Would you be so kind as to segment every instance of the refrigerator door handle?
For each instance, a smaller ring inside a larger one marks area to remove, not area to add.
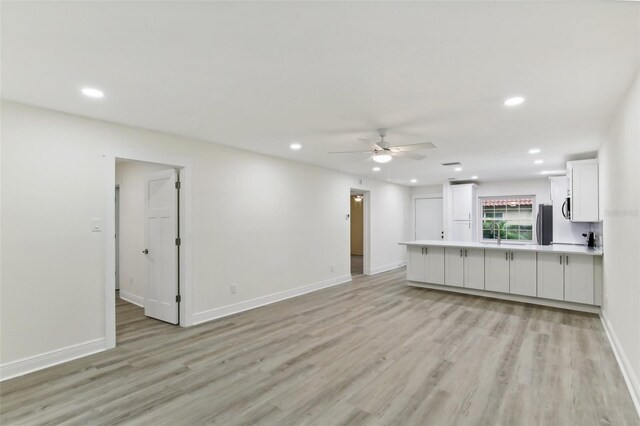
[[[537,215],[536,226],[536,239],[538,244],[542,244],[541,237],[541,228],[540,230],[542,219],[542,210],[539,210]]]

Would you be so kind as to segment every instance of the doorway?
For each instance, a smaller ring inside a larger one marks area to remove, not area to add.
[[[350,229],[350,271],[352,276],[365,275],[370,274],[369,237],[369,207],[370,203],[369,198],[369,191],[360,190],[352,188],[350,191],[350,209],[349,213]]]
[[[120,336],[120,329],[135,323],[154,322],[158,320],[173,324],[180,324],[180,288],[180,169],[171,165],[129,160],[117,159],[115,167],[116,195],[115,199],[116,207],[115,215],[116,233],[115,261],[118,287],[116,303],[116,331]]]
[[[443,202],[443,197],[417,197],[414,201],[414,236],[415,240],[439,240],[444,239]]]

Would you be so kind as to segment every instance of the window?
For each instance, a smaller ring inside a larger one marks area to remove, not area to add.
[[[511,197],[509,198],[491,198],[481,199],[482,211],[482,236],[483,240],[496,240],[499,228],[501,240],[533,241],[533,206],[535,201],[533,197],[523,197],[521,198]]]

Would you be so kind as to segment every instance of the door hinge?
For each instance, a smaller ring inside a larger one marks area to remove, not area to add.
[[[181,295],[176,295],[176,302],[179,302],[177,303],[181,302]]]
[[[175,187],[176,189],[180,189],[181,187],[181,183],[180,181],[176,181],[175,183]]]
[[[176,238],[175,241],[175,245],[180,246],[181,244],[181,238]]]

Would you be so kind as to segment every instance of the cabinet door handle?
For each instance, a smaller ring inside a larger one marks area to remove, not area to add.
[[[471,220],[471,215],[472,214],[468,213],[468,217],[469,219],[467,220]]]
[[[463,249],[460,249],[460,257],[464,256],[463,255]]]
[[[428,247],[425,247],[425,254],[429,255],[428,254]]]
[[[464,252],[464,256],[466,259],[467,255],[467,249],[465,249]]]
[[[421,248],[421,252],[424,256],[425,252],[425,248],[423,248],[425,247]]]
[[[513,256],[513,252],[511,252],[511,260],[513,260],[514,254]]]
[[[569,257],[567,254],[566,259],[566,265],[569,265]]]
[[[505,259],[506,261],[510,260],[508,258],[508,254],[510,253],[506,252],[505,253]]]
[[[560,260],[560,265],[564,264],[563,263],[563,256],[561,255],[559,256]]]

